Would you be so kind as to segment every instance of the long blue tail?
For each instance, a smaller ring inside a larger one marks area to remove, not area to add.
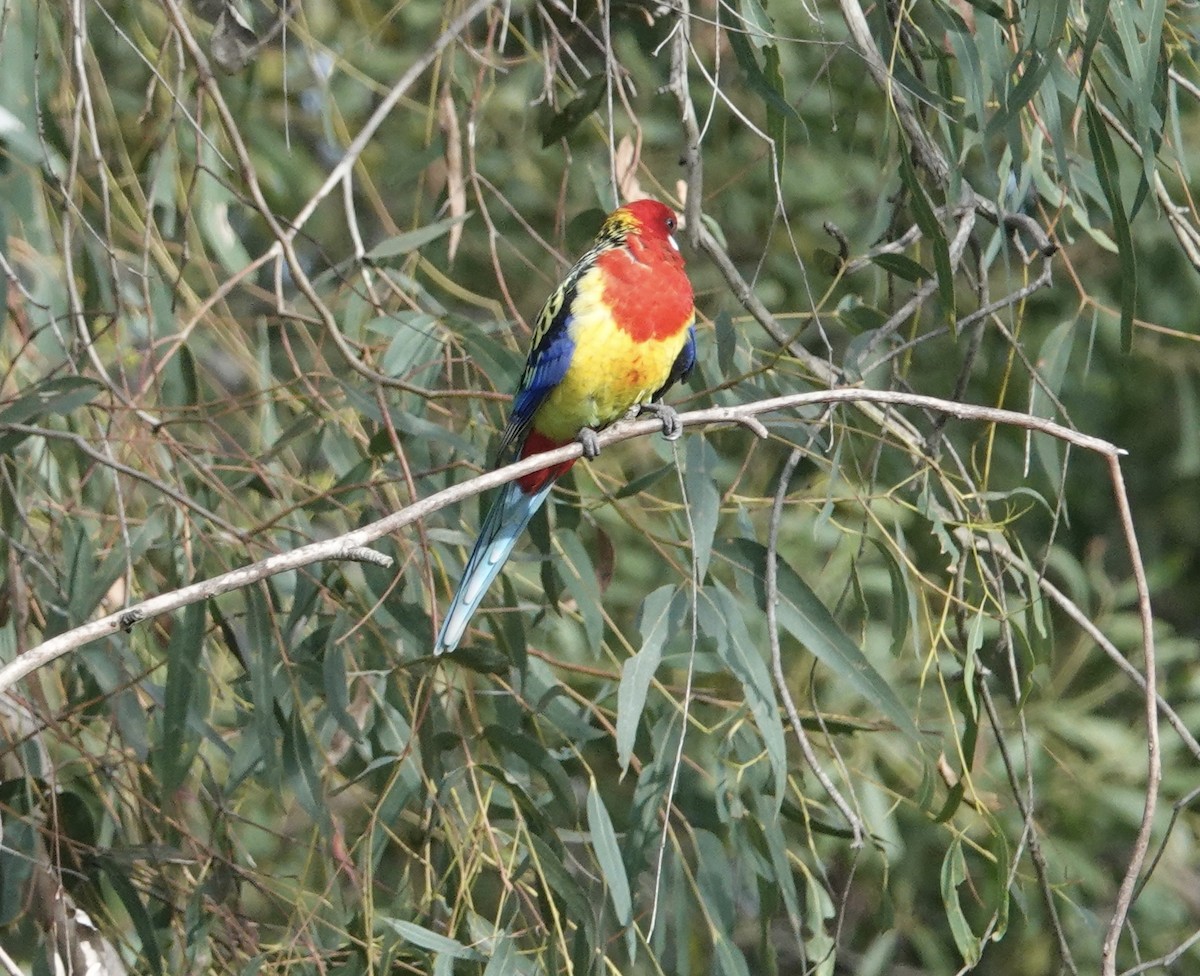
[[[453,651],[459,644],[472,617],[490,586],[507,560],[518,538],[542,504],[553,486],[554,479],[550,477],[545,485],[532,494],[527,494],[516,481],[508,483],[490,508],[440,630],[434,648],[437,655]]]

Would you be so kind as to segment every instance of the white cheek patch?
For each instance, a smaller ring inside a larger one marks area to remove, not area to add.
[[[672,248],[678,252],[680,249],[678,243],[673,235],[668,234],[667,237],[669,243]]]

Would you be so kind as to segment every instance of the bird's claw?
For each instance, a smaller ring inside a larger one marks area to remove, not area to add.
[[[641,405],[639,413],[651,415],[660,420],[664,437],[668,440],[673,441],[679,439],[683,431],[683,425],[677,411],[669,405],[659,402],[654,402]]]
[[[581,444],[583,457],[588,460],[592,460],[596,458],[600,452],[600,448],[596,431],[591,428],[586,427],[581,429],[577,437],[578,442]]]

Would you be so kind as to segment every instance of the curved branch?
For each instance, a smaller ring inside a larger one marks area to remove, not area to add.
[[[1137,539],[1132,526],[1132,517],[1118,456],[1110,454],[1108,461],[1120,522],[1123,527],[1136,585],[1139,612],[1143,635],[1145,691],[1144,696],[1147,733],[1148,768],[1143,815],[1132,853],[1119,889],[1117,900],[1102,946],[1101,959],[1103,976],[1116,976],[1116,950],[1135,892],[1139,875],[1150,845],[1157,795],[1162,773],[1158,727],[1158,709],[1152,613],[1148,585]]]
[[[448,506],[548,466],[582,456],[581,444],[573,443],[488,472],[438,492],[357,530],[301,547],[149,599],[65,632],[23,653],[0,669],[0,695],[33,671],[82,646],[137,623],[252,584],[269,577],[326,560],[363,559],[363,548],[381,537],[396,532]],[[892,391],[843,388],[776,397],[739,406],[699,410],[679,415],[684,427],[730,424],[752,425],[757,416],[809,406],[843,403],[863,403],[916,407],[967,420],[1008,425],[1045,433],[1108,458],[1115,478],[1119,479],[1119,456],[1125,452],[1110,443],[1044,419],[1004,409],[977,406],[920,395]],[[622,422],[598,434],[597,442],[601,447],[662,430],[660,420]],[[1132,555],[1139,558],[1122,482],[1113,483],[1121,503],[1121,520]],[[1152,664],[1152,637],[1146,624],[1147,689],[1156,713]],[[1140,563],[1135,569],[1144,613],[1149,614],[1149,597]]]

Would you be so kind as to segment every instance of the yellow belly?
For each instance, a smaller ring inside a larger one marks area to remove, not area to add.
[[[574,304],[574,318],[570,331],[575,347],[570,367],[560,384],[550,393],[534,415],[533,428],[549,438],[564,441],[574,439],[583,427],[600,428],[619,420],[633,406],[647,403],[668,379],[673,364],[686,343],[689,322],[682,323],[678,333],[665,338],[636,341],[617,325],[604,303],[593,271],[580,280]]]

